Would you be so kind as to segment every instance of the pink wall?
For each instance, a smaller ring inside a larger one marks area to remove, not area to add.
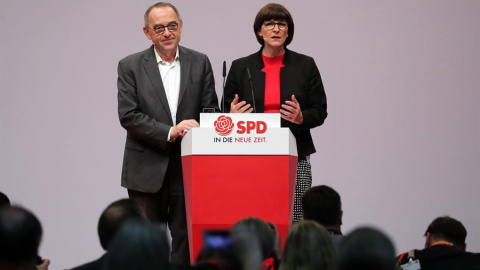
[[[282,1],[291,12],[296,24],[295,38],[289,48],[314,57],[321,72],[327,94],[330,115],[323,126],[314,130],[317,153],[312,156],[314,184],[328,184],[341,193],[344,206],[344,231],[348,232],[358,225],[369,224],[379,227],[391,236],[399,252],[422,247],[424,229],[437,216],[448,214],[462,221],[469,232],[467,242],[469,251],[480,252],[479,180],[480,176],[480,76],[480,2],[475,0],[379,1],[309,1],[300,2]],[[102,253],[96,234],[96,224],[100,213],[108,203],[127,194],[120,186],[120,174],[125,132],[119,125],[116,110],[116,69],[118,61],[128,54],[145,49],[150,44],[141,31],[143,14],[151,1],[51,1],[0,1],[0,8],[0,160],[0,190],[8,194],[14,202],[32,209],[41,219],[45,233],[40,255],[53,259],[51,269],[64,269],[98,257]],[[181,1],[176,3],[184,20],[182,44],[208,54],[215,70],[217,93],[221,93],[221,64],[252,53],[260,49],[251,30],[256,13],[267,1],[208,1]]]

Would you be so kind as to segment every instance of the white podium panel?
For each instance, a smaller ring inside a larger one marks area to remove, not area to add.
[[[241,134],[233,133],[227,136],[222,136],[217,133],[214,128],[194,128],[185,135],[182,142],[182,156],[193,155],[286,155],[297,156],[297,149],[295,139],[288,128],[268,128],[263,134]]]

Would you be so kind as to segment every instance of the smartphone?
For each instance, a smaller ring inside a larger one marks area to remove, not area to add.
[[[204,237],[204,248],[207,250],[213,251],[218,250],[231,250],[232,246],[232,241],[229,230],[206,230],[203,235]]]

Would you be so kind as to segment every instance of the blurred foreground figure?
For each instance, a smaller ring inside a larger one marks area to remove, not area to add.
[[[198,256],[195,264],[191,269],[200,270],[204,269],[221,270],[262,270],[263,253],[261,241],[258,236],[251,227],[237,224],[229,231],[224,230],[216,231],[205,231],[204,244]]]
[[[101,245],[104,250],[108,252],[110,246],[116,233],[122,226],[126,222],[130,220],[142,220],[143,218],[137,205],[132,200],[126,199],[121,199],[110,204],[102,213],[99,219],[98,226],[98,233]],[[105,263],[107,252],[98,259],[74,268],[71,270],[102,270]]]
[[[378,230],[373,228],[363,227],[355,230],[346,236],[342,241],[339,248],[339,252],[338,256],[339,260],[339,270],[392,270],[396,269],[395,261],[394,257],[395,253],[394,247],[390,239],[384,234]]]
[[[151,223],[147,221],[131,220],[126,223],[117,233],[112,242],[106,259],[106,270],[170,270],[171,268],[169,259],[170,253],[169,243],[166,237],[166,232],[163,226]]]
[[[324,226],[330,235],[337,251],[343,236],[341,229],[343,213],[340,195],[335,190],[328,186],[322,185],[313,187],[306,192],[302,200],[304,220],[313,220]]]
[[[9,196],[5,196],[7,195],[1,192],[0,193],[0,208],[1,208],[5,206],[5,207],[10,206],[10,201],[8,197]]]
[[[325,228],[316,222],[307,220],[293,225],[290,230],[287,236],[283,252],[282,260],[280,264],[280,270],[336,270],[336,255],[334,246],[331,238]]]
[[[398,265],[405,269],[412,265],[418,265],[424,270],[457,270],[480,269],[480,254],[474,254],[466,251],[466,239],[467,233],[466,229],[461,222],[448,216],[435,218],[428,227],[425,233],[425,248],[421,250],[415,249],[400,255],[397,260]]]
[[[37,269],[47,270],[50,262],[48,259],[42,260],[38,255],[38,250],[42,236],[42,228],[38,219],[29,211],[21,207],[14,206],[10,207],[4,207],[0,208],[0,269]]]

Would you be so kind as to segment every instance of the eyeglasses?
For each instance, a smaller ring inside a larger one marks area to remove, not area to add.
[[[287,29],[288,28],[288,24],[284,22],[278,22],[268,21],[263,24],[267,30],[273,30],[277,24],[279,30],[283,31]]]
[[[175,32],[178,28],[178,23],[171,23],[166,26],[159,25],[152,27],[154,28],[146,27],[152,29],[154,32],[160,35],[162,35],[165,31],[165,29],[167,29],[171,32]]]

